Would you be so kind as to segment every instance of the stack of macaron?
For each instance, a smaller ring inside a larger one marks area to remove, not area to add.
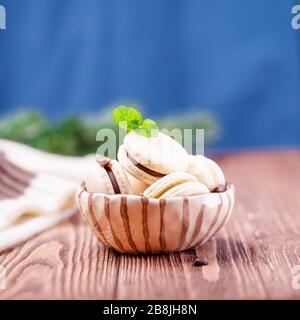
[[[159,198],[163,199],[173,197],[183,197],[209,193],[214,192],[222,192],[226,189],[224,175],[220,167],[212,160],[200,155],[189,155],[186,151],[178,142],[167,135],[160,132],[154,137],[146,137],[131,130],[124,138],[124,142],[120,147],[118,153],[118,161],[103,157],[97,157],[95,164],[89,171],[86,178],[85,185],[87,192],[100,193],[111,195],[118,194],[131,194],[142,195],[148,198]]]

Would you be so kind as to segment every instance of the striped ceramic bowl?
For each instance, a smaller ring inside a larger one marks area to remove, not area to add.
[[[115,195],[111,196],[99,193],[88,193],[83,183],[77,195],[77,202],[82,216],[103,246],[112,248],[123,253],[148,253],[175,252],[197,247],[203,244],[217,233],[228,220],[234,207],[234,197],[235,191],[233,185],[227,185],[226,191],[221,193],[212,193],[188,197],[177,197],[166,199],[155,199],[134,195]]]

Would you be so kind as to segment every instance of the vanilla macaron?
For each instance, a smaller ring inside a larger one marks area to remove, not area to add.
[[[189,164],[189,159],[186,151],[178,142],[167,135],[159,132],[156,137],[146,137],[133,131],[125,135],[124,144],[120,146],[118,153],[118,159],[126,171],[139,180],[144,182],[145,184],[149,185],[161,178],[173,172],[182,171],[186,171]]]
[[[141,194],[147,189],[149,185],[138,179],[134,176],[129,173],[129,172],[125,170],[126,174],[127,177],[132,190],[132,193],[136,195],[140,195]]]
[[[190,196],[197,195],[205,193],[209,193],[208,189],[205,185],[198,181],[196,177],[188,173],[184,172],[174,172],[158,180],[146,189],[143,196],[150,198],[165,198],[181,196]]]
[[[208,189],[212,192],[217,191],[225,191],[225,178],[222,170],[217,163],[210,159],[204,156],[200,155],[195,156],[193,155],[189,155],[189,166],[187,172],[193,175],[197,178],[199,182],[201,182],[206,185]]]
[[[126,174],[123,168],[118,161],[103,157],[101,158],[97,158],[95,163],[88,171],[85,182],[85,185],[88,192],[102,193],[110,195],[119,194],[132,194],[133,192],[130,184]]]

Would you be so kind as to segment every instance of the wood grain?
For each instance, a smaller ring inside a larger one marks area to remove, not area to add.
[[[300,291],[292,288],[292,268],[300,263],[300,150],[289,151],[247,152],[225,155],[217,159],[222,166],[229,181],[237,187],[237,202],[231,220],[216,236],[202,247],[177,254],[161,255],[123,255],[100,247],[95,237],[82,221],[79,215],[33,238],[21,246],[0,254],[0,263],[6,270],[7,288],[0,291],[0,299],[233,299],[296,299],[300,298]],[[196,257],[207,257],[209,262],[208,266],[196,267],[192,264]]]

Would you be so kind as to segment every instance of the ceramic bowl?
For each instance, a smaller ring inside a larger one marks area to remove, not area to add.
[[[178,197],[163,199],[146,198],[138,195],[109,195],[98,193],[91,193],[87,191],[83,182],[77,195],[77,203],[82,216],[103,246],[114,249],[123,253],[152,253],[175,252],[198,247],[215,235],[225,224],[231,215],[234,206],[235,196],[235,190],[233,185],[228,184],[225,191],[220,193],[211,193],[187,197]]]

